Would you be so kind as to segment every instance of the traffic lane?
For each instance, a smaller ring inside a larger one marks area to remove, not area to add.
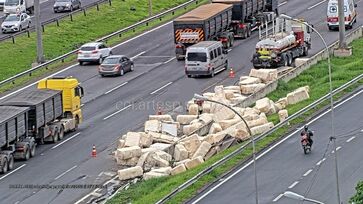
[[[313,151],[309,155],[304,155],[300,143],[299,131],[291,137],[287,139],[276,148],[272,149],[269,153],[257,160],[257,169],[259,196],[260,203],[272,203],[283,192],[296,181],[309,175],[314,167],[322,158],[329,140],[330,130],[330,113],[328,113],[309,125],[310,129],[314,130],[314,140]],[[217,203],[223,201],[233,203],[243,200],[243,203],[254,203],[255,196],[254,185],[253,168],[251,164],[244,170],[239,172],[231,179],[221,185],[209,194],[198,203]],[[362,113],[357,111],[363,99],[362,93],[354,99],[340,106],[335,109],[335,124],[339,124],[336,128],[336,135],[343,134],[362,125],[361,123]],[[205,192],[208,192],[208,188]]]
[[[355,187],[357,183],[363,177],[363,166],[360,155],[362,155],[363,135],[363,111],[359,110],[363,101],[363,93],[360,93],[359,96],[346,103],[342,109],[338,109],[335,113],[339,115],[339,119],[334,121],[337,139],[336,144],[338,151],[338,161],[340,193],[341,199],[345,204],[355,192]],[[296,179],[300,182],[288,190],[303,194],[310,198],[314,198],[325,203],[335,203],[337,199],[336,192],[335,165],[332,142],[331,142],[326,160],[319,165],[315,164],[313,171],[309,176],[302,179]],[[285,198],[277,203],[292,203],[293,200],[289,200]],[[329,118],[322,125],[329,127],[330,123]],[[330,131],[325,134],[329,135]],[[345,124],[353,124],[349,126]]]

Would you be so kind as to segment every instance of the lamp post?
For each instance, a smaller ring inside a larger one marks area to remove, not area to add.
[[[302,201],[307,201],[313,203],[320,204],[324,204],[324,203],[319,201],[308,198],[305,197],[296,193],[289,191],[287,191],[282,194],[286,197],[297,200]]]
[[[332,78],[331,63],[329,50],[326,42],[320,33],[312,26],[307,23],[302,21],[298,19],[293,18],[290,16],[281,13],[280,17],[286,19],[297,22],[302,23],[307,26],[311,29],[318,34],[318,35],[323,42],[325,49],[327,53],[328,66],[329,76],[329,80],[330,98],[331,118],[331,137],[329,138],[332,142],[333,139],[334,154],[335,166],[336,186],[338,204],[340,204],[340,191],[339,184],[338,167],[338,163],[336,147],[336,141],[334,123],[334,108],[333,97]]]
[[[255,141],[251,131],[247,123],[240,113],[239,113],[234,109],[230,106],[225,104],[218,101],[212,100],[198,94],[194,94],[194,98],[197,99],[214,103],[221,105],[231,110],[237,115],[240,117],[240,118],[244,123],[250,136],[251,136],[251,140],[253,149],[253,160],[254,176],[255,194],[255,200],[256,204],[258,204],[258,189],[257,180],[256,161],[256,154]]]

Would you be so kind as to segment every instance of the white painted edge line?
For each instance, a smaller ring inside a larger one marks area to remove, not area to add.
[[[52,147],[51,149],[54,149],[58,147],[68,141],[79,135],[80,135],[81,132],[80,132],[78,133],[77,133],[74,135],[70,137],[58,144]]]
[[[175,58],[176,60],[176,57],[172,57],[172,58],[162,63],[165,64],[166,64],[174,60]]]
[[[285,5],[287,2],[288,1],[285,1],[279,4],[278,3],[278,7]]]
[[[280,198],[284,196],[285,195],[281,194],[277,196],[273,201],[273,202],[277,202]]]
[[[305,177],[307,176],[314,170],[310,169],[302,175]]]
[[[140,56],[146,52],[147,51],[143,51],[138,54],[130,58],[132,60]]]
[[[296,186],[299,182],[300,181],[295,181],[295,182],[291,184],[288,188],[290,189]]]
[[[5,175],[1,177],[0,176],[0,180],[1,180],[14,173],[22,168],[26,166],[26,164],[22,164],[22,165],[15,169],[11,171]]]
[[[237,174],[245,169],[253,163],[253,161],[250,161],[242,167],[233,173],[225,179],[216,185],[208,191],[193,202],[193,204],[197,203],[213,191],[219,187],[232,178]],[[304,127],[300,127],[289,135],[284,138],[266,150],[256,157],[256,161],[257,160],[269,152],[288,139],[294,135],[302,129]],[[339,107],[350,100],[362,93],[363,93],[363,90],[362,90],[358,92],[349,97],[334,107],[334,109],[338,108]],[[331,111],[329,109],[306,124],[309,125],[316,121]]]
[[[308,7],[307,10],[309,10],[316,7],[325,2],[327,1],[325,0],[323,0],[317,3],[312,6]]]
[[[322,164],[321,163],[325,161],[327,159],[325,158],[324,158],[315,164],[318,166]]]
[[[174,82],[170,82],[168,83],[154,91],[150,93],[152,95],[164,88],[172,84]]]
[[[77,63],[57,72],[46,77],[28,85],[24,87],[10,93],[0,98],[0,100],[4,99],[8,97],[24,90],[30,87],[35,85],[40,82],[40,81],[57,75],[74,67],[78,66],[78,63]],[[114,46],[115,47],[110,47],[113,49],[129,42],[141,37],[145,35],[161,28],[172,23],[174,21],[170,21],[166,23],[150,30],[143,33],[134,37],[119,44]]]
[[[77,165],[76,165],[72,167],[58,176],[53,180],[56,180],[60,178],[66,174],[67,173],[71,171],[76,168],[77,168]]]
[[[339,151],[341,148],[341,146],[338,146],[336,149],[336,151]]]
[[[352,140],[356,138],[357,137],[353,136],[347,140],[345,141],[348,143],[352,141]]]
[[[104,118],[102,119],[105,120],[106,120],[111,117],[129,108],[130,107],[132,106],[130,105],[129,105],[125,107],[120,110],[119,110]]]
[[[127,84],[129,82],[125,82],[119,85],[104,93],[104,95],[106,95],[119,88]]]

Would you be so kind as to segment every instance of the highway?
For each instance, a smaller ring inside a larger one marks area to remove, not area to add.
[[[257,171],[259,203],[264,204],[270,203],[285,204],[302,203],[282,196],[282,193],[286,191],[292,191],[310,198],[329,204],[337,203],[334,158],[333,152],[334,148],[332,142],[328,145],[331,132],[330,126],[331,118],[330,111],[326,111],[312,120],[309,126],[314,132],[314,138],[313,151],[309,155],[304,155],[300,143],[300,129],[289,135],[281,142],[268,149],[259,156],[256,165]],[[356,183],[363,177],[363,164],[361,160],[363,140],[363,111],[361,110],[363,99],[363,86],[359,91],[343,103],[338,105],[335,110],[335,126],[337,141],[338,163],[341,201],[346,204],[349,199],[355,192]],[[220,203],[222,202],[231,203],[255,204],[255,198],[253,168],[252,164],[248,166],[244,165],[203,192],[190,203]]]
[[[40,0],[40,5],[41,17],[40,15],[41,22],[44,22],[49,20],[55,17],[61,16],[65,14],[66,13],[54,13],[53,10],[54,0]],[[82,7],[93,3],[99,1],[97,0],[81,0],[81,5]],[[4,14],[2,10],[0,13],[0,24],[2,23],[4,18]],[[5,33],[0,32],[0,38],[7,35],[11,35],[11,33]],[[32,18],[32,24],[33,26],[35,22],[34,21],[33,14],[31,14]]]
[[[77,77],[81,82],[86,92],[83,102],[84,123],[80,126],[80,130],[75,133],[68,135],[61,143],[39,146],[37,150],[37,156],[29,161],[16,163],[16,169],[0,178],[0,200],[5,203],[35,203],[40,200],[44,203],[73,203],[93,189],[67,189],[63,191],[46,189],[9,189],[9,184],[99,184],[112,176],[107,173],[118,170],[111,154],[115,147],[116,139],[130,130],[134,130],[141,127],[149,114],[155,114],[154,104],[161,102],[176,112],[184,111],[185,102],[192,98],[193,93],[201,93],[218,83],[231,84],[237,79],[228,79],[228,72],[223,72],[212,78],[189,79],[184,74],[184,63],[175,60],[172,27],[171,22],[161,27],[132,40],[126,42],[114,48],[113,54],[124,54],[135,59],[135,71],[122,77],[110,77],[102,78],[97,75],[97,65],[81,66],[75,65],[56,75],[72,76]],[[338,32],[329,32],[324,22],[325,15],[318,15],[327,7],[324,3],[310,9],[307,9],[320,1],[312,1],[303,6],[299,0],[290,0],[286,3],[282,2],[281,11],[290,15],[304,18],[315,25],[330,44],[338,39]],[[251,67],[250,59],[257,41],[257,32],[250,39],[235,41],[235,47],[229,52],[230,66],[235,69],[237,75],[248,74]],[[311,55],[321,50],[323,46],[316,34],[312,34],[313,47],[309,54]],[[94,143],[98,153],[97,158],[90,158],[91,150]],[[362,13],[362,3],[358,4],[358,12]],[[362,24],[362,20],[358,18],[357,26]]]

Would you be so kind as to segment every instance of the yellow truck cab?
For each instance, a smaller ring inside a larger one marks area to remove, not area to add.
[[[45,89],[58,90],[62,92],[63,113],[65,118],[72,118],[76,120],[77,125],[81,123],[82,122],[81,101],[82,96],[83,97],[84,93],[83,89],[80,85],[77,79],[72,77],[52,77],[54,78],[50,78],[42,80],[38,83],[38,89]]]

